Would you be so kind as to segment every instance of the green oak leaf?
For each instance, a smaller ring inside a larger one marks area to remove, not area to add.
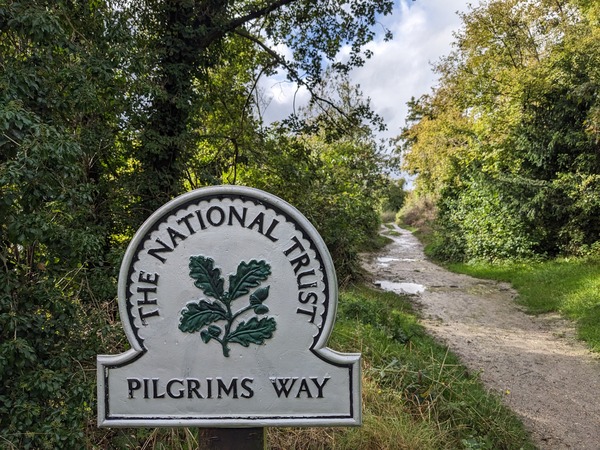
[[[208,333],[213,337],[219,337],[222,331],[223,330],[219,327],[214,325],[210,325],[208,328]]]
[[[250,305],[254,306],[262,304],[267,298],[269,293],[269,290],[270,286],[265,286],[267,287],[260,288],[256,290],[253,294],[251,294],[249,299],[250,301]]]
[[[188,303],[182,311],[180,319],[179,329],[184,332],[195,332],[217,320],[227,319],[227,314],[224,308],[219,303],[212,303],[205,300],[202,300],[197,303],[193,302]]]
[[[214,267],[214,259],[202,256],[192,256],[189,263],[190,277],[195,280],[194,285],[200,289],[202,289],[205,295],[217,298],[222,299],[224,292],[224,280],[221,276],[220,269]]]
[[[210,342],[210,341],[212,338],[211,334],[206,330],[202,330],[200,334],[202,340],[205,344]]]
[[[230,275],[229,280],[229,286],[228,299],[233,300],[248,293],[250,288],[258,286],[262,281],[266,280],[271,273],[269,264],[263,260],[259,261],[253,260],[247,263],[242,261],[238,266],[237,271],[235,275]]]
[[[230,334],[228,341],[238,343],[247,348],[251,343],[259,345],[263,344],[266,339],[270,339],[276,329],[276,322],[272,317],[259,319],[253,317],[247,322],[240,323],[234,332]]]

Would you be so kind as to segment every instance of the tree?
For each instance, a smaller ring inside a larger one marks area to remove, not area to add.
[[[389,211],[398,212],[404,205],[408,193],[405,189],[406,181],[403,177],[398,179],[387,179],[386,185],[383,189],[382,200],[382,211]]]
[[[114,13],[99,3],[94,7],[80,2],[4,2],[0,8],[0,65],[0,218],[0,385],[0,443],[8,448],[34,448],[81,447],[86,422],[93,418],[92,381],[85,371],[91,369],[98,344],[98,323],[99,305],[105,298],[105,285],[115,288],[111,278],[115,271],[110,244],[111,219],[107,203],[112,187],[108,176],[113,160],[112,151],[119,124],[121,80],[113,74],[118,68],[120,46],[110,41],[120,42],[127,30],[120,21],[110,21]]]
[[[369,110],[369,99],[365,99],[360,89],[351,85],[346,77],[329,72],[325,76],[326,83],[315,92],[320,99],[330,99],[323,103],[314,103],[299,112],[299,116],[283,124],[275,125],[264,135],[262,144],[266,150],[257,157],[246,158],[238,164],[238,177],[241,183],[266,189],[295,205],[317,228],[333,256],[339,278],[345,281],[356,275],[358,270],[358,253],[364,244],[377,233],[379,223],[377,199],[385,189],[387,180],[383,174],[388,162],[368,123],[381,123],[377,116],[360,112]],[[337,93],[335,97],[326,95],[327,91]]]
[[[148,214],[174,196],[192,188],[214,183],[243,181],[272,190],[279,185],[292,202],[303,200],[301,188],[331,187],[331,192],[310,207],[338,207],[337,199],[344,200],[343,210],[352,213],[355,200],[364,211],[365,194],[345,196],[352,186],[347,171],[339,181],[324,172],[338,167],[311,156],[314,151],[293,133],[264,128],[256,111],[256,79],[279,68],[286,71],[289,78],[317,93],[326,63],[342,74],[369,56],[364,47],[372,38],[377,15],[391,12],[392,1],[198,0],[112,2],[108,0],[17,0],[0,4],[0,267],[0,441],[9,448],[83,448],[87,445],[105,446],[108,436],[116,435],[136,446],[135,439],[117,431],[95,431],[94,380],[95,354],[123,351],[115,300],[118,265],[126,243]],[[348,61],[338,61],[338,53],[345,44],[352,48]],[[287,173],[295,173],[296,190],[281,181]],[[344,114],[355,119],[371,114],[363,108],[356,114],[348,109]],[[294,57],[287,59],[275,50],[286,44]],[[352,154],[355,150],[345,146],[339,153]]]
[[[362,49],[373,37],[377,15],[391,13],[393,1],[357,0],[311,1],[306,0],[236,1],[179,0],[168,2],[148,0],[132,3],[131,7],[138,32],[139,46],[144,55],[143,73],[135,75],[148,81],[140,95],[145,104],[139,122],[139,142],[134,149],[134,154],[139,163],[137,216],[139,222],[159,205],[183,191],[185,164],[195,152],[195,129],[214,108],[213,98],[205,87],[211,82],[212,74],[239,57],[240,39],[250,43],[256,56],[249,62],[254,71],[283,69],[291,80],[306,86],[311,91],[319,85],[325,61],[331,62],[332,69],[345,74],[352,66],[361,65],[370,54]],[[343,45],[351,46],[348,61],[338,61],[338,54]],[[292,53],[293,59],[289,60],[275,50],[280,45],[285,45]]]
[[[408,168],[420,174],[416,187],[426,193],[436,193],[440,200],[439,228],[441,239],[440,249],[451,249],[452,256],[460,259],[526,256],[535,253],[545,255],[584,250],[598,241],[600,231],[592,218],[597,214],[598,132],[596,127],[598,102],[598,9],[587,2],[538,0],[533,2],[512,1],[487,1],[462,16],[464,28],[456,35],[455,50],[435,67],[441,77],[439,86],[432,94],[410,105],[413,120],[403,133],[400,141]],[[509,228],[496,227],[480,216],[484,211],[497,222],[512,223]]]

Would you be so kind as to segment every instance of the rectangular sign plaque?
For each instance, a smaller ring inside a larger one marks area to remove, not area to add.
[[[131,349],[121,355],[98,355],[98,425],[106,427],[169,426],[241,427],[339,425],[361,425],[361,383],[359,354],[341,354],[325,347],[334,324],[337,302],[337,282],[331,257],[317,231],[300,212],[279,198],[260,190],[235,186],[217,186],[192,191],[173,200],[159,209],[141,226],[128,247],[120,270],[118,299],[121,318]]]

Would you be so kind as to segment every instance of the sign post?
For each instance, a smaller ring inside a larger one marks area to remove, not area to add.
[[[337,282],[331,257],[317,231],[300,212],[279,198],[260,190],[235,186],[217,186],[192,191],[169,202],[154,213],[138,230],[126,251],[119,277],[118,296],[120,315],[131,349],[119,355],[98,355],[97,360],[98,394],[98,424],[102,427],[194,427],[255,429],[270,426],[356,426],[361,424],[360,354],[341,354],[325,347],[334,324],[337,302]]]
[[[209,430],[208,443],[206,450],[265,450],[265,435],[264,428],[214,428]]]

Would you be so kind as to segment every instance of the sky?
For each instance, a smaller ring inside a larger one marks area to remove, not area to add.
[[[387,125],[387,131],[379,134],[380,138],[389,138],[397,136],[403,127],[408,109],[406,103],[413,97],[418,97],[429,92],[436,83],[436,77],[432,69],[432,64],[451,51],[452,33],[460,28],[461,23],[457,11],[467,11],[468,0],[396,0],[393,15],[381,18],[382,24],[392,31],[394,37],[392,41],[385,42],[381,39],[383,35],[369,46],[374,54],[363,67],[355,69],[351,74],[351,81],[361,86],[364,96],[371,98],[371,105],[375,112],[382,116]],[[294,104],[301,105],[309,97],[306,92],[297,90],[295,85],[279,82],[277,78],[263,80],[262,87],[266,99],[270,100],[263,116],[267,122],[284,119],[293,111]],[[476,0],[470,2],[476,4]]]

